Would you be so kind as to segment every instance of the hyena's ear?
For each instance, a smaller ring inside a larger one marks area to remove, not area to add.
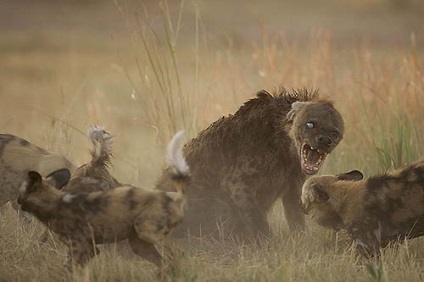
[[[69,170],[65,168],[54,171],[55,172],[50,173],[46,178],[46,182],[47,181],[52,185],[57,188],[60,189],[66,185],[69,182],[71,174]]]
[[[307,105],[308,105],[308,102],[302,102],[296,101],[298,102],[294,102],[291,106],[291,109],[286,116],[289,121],[293,121],[295,117],[300,111],[302,109]]]
[[[268,99],[272,99],[273,98],[272,94],[271,94],[267,91],[263,89],[261,90],[256,94],[258,98]]]
[[[322,185],[318,184],[314,184],[314,185],[312,188],[313,203],[314,202],[319,203],[323,203],[329,200],[329,196],[328,195],[325,191],[325,189]]]
[[[28,193],[34,192],[39,187],[40,187],[42,181],[42,177],[38,172],[34,171],[29,171],[27,176],[27,180],[25,184],[25,191]]]
[[[337,175],[336,176],[337,179],[340,180],[354,181],[358,181],[363,179],[363,175],[360,171],[356,170],[352,170],[352,171],[345,173]]]

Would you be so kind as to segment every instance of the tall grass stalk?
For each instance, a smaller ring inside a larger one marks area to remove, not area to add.
[[[192,88],[181,81],[181,74],[179,58],[179,52],[177,47],[181,26],[182,17],[185,7],[185,1],[181,0],[177,18],[175,24],[167,1],[161,2],[160,6],[163,35],[159,34],[157,28],[148,23],[149,16],[146,12],[141,20],[141,15],[137,16],[138,28],[138,41],[141,45],[140,52],[136,54],[137,75],[139,79],[135,80],[130,78],[130,82],[137,96],[141,101],[142,110],[145,114],[148,124],[156,130],[160,144],[163,148],[177,130],[184,129],[189,133],[197,129],[196,118],[196,101],[200,83],[199,76],[200,71],[198,15],[196,12],[195,20],[196,34],[194,38],[194,59],[195,63],[194,74],[194,87]]]

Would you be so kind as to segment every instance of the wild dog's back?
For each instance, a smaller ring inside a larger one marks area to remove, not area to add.
[[[304,184],[301,198],[305,213],[309,213],[314,221],[327,228],[340,229],[345,229],[358,244],[358,250],[366,256],[377,254],[381,246],[385,247],[388,243],[402,239],[424,236],[424,161],[419,161],[400,169],[388,172],[362,180],[362,174],[357,171],[333,176],[329,175],[312,177]],[[354,176],[359,174],[360,177]]]
[[[172,184],[177,192],[166,192],[135,187],[130,185],[126,185],[104,192],[100,191],[89,193],[66,193],[58,205],[58,210],[61,220],[52,225],[59,231],[68,230],[70,226],[76,226],[75,221],[89,222],[95,232],[96,240],[100,242],[107,242],[119,238],[126,238],[134,227],[138,233],[151,243],[159,238],[155,237],[166,235],[183,219],[186,202],[184,191],[190,180],[190,170],[183,157],[181,150],[183,132],[179,131],[168,145],[166,159],[169,166]]]
[[[424,161],[422,160],[405,167],[385,174],[380,176],[370,177],[366,183],[366,193],[363,198],[364,204],[364,214],[374,214],[383,225],[382,237],[393,238],[406,236],[412,238],[424,235]]]

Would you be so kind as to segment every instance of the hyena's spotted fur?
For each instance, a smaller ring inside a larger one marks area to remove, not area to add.
[[[76,167],[67,159],[61,155],[41,148],[33,144],[22,138],[8,134],[0,134],[0,207],[10,201],[15,201],[18,197],[19,193],[19,189],[22,183],[26,178],[27,172],[31,170],[37,170],[42,176],[46,176],[57,169],[66,168],[71,171],[75,171]],[[14,205],[15,209],[18,206]]]
[[[360,252],[366,256],[378,254],[381,248],[393,241],[401,239],[418,237],[424,235],[424,159],[399,170],[388,172],[383,175],[362,179],[362,173],[355,171],[345,174],[333,176],[321,176],[313,177],[306,181],[302,190],[302,202],[305,212],[311,215],[313,220],[325,227],[335,229],[345,229],[356,242]]]
[[[147,260],[160,266],[162,262],[162,257],[155,247],[183,218],[186,201],[184,191],[190,180],[190,173],[181,152],[182,131],[173,138],[168,148],[167,157],[173,182],[177,192],[170,192],[154,191],[127,185],[106,191],[87,193],[67,193],[54,188],[66,178],[66,170],[59,170],[44,179],[36,172],[30,171],[26,182],[22,187],[19,199],[22,209],[33,214],[51,230],[57,234],[63,243],[67,245],[69,249],[67,266],[74,264],[83,265],[98,252],[96,244],[110,243],[127,239],[133,251]]]
[[[283,203],[285,214],[290,230],[296,230],[304,228],[304,216],[301,210],[300,199],[301,188],[306,176],[317,172],[328,154],[334,149],[343,138],[344,130],[344,123],[340,114],[331,103],[318,97],[318,92],[304,89],[289,92],[282,88],[278,93],[271,94],[264,90],[257,93],[257,97],[246,102],[236,113],[219,119],[187,143],[184,148],[185,157],[192,170],[192,184],[187,188],[188,208],[185,220],[174,232],[174,236],[184,237],[189,234],[193,236],[209,235],[216,236],[223,232],[248,238],[261,234],[268,235],[270,230],[267,215],[275,202],[280,199]],[[173,187],[169,180],[169,172],[165,171],[157,184],[158,189],[164,191],[172,191]]]

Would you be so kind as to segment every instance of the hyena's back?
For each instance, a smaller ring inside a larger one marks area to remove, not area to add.
[[[34,170],[39,171],[41,175],[45,176],[54,171],[61,168],[67,168],[72,172],[77,168],[68,160],[59,154],[54,153],[41,148],[33,144],[22,138],[8,134],[0,134],[0,207],[9,201],[17,199],[19,193],[19,189],[29,170]]]

